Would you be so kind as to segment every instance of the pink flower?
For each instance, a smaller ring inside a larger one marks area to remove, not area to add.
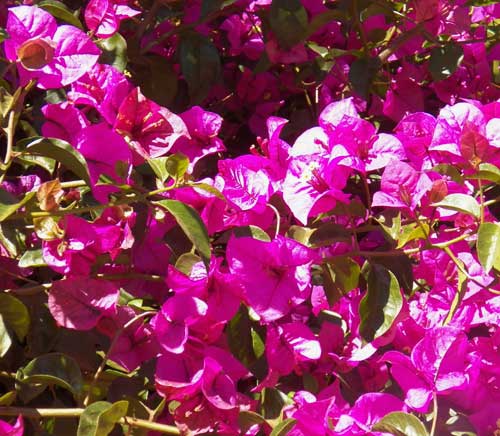
[[[5,42],[5,51],[7,59],[17,62],[19,75],[23,86],[34,78],[38,81],[38,86],[43,89],[58,88],[73,83],[91,69],[98,59],[100,51],[97,47],[85,33],[73,26],[63,25],[58,27],[55,18],[50,14],[42,9],[35,6],[20,6],[9,9],[6,29],[10,36]]]
[[[85,21],[89,29],[94,32],[97,37],[102,38],[106,38],[111,36],[116,33],[122,20],[133,17],[141,13],[142,12],[130,8],[127,4],[127,0],[90,0],[85,10]]]
[[[100,228],[77,216],[73,215],[68,215],[58,223],[64,236],[43,242],[42,249],[44,259],[52,269],[63,274],[70,275],[85,275],[89,274],[91,268],[97,257],[120,245],[121,231],[119,227],[115,226],[110,226],[105,229]]]
[[[169,352],[177,354],[184,352],[184,348],[189,336],[189,326],[198,321],[198,319],[205,315],[207,311],[207,304],[201,299],[184,295],[176,295],[169,298],[162,307],[160,312],[152,321],[157,339],[162,347]]]
[[[114,129],[127,138],[134,151],[134,163],[139,164],[148,159],[165,155],[179,138],[189,136],[188,130],[182,119],[167,109],[146,98],[141,92],[139,88],[134,88],[123,101],[121,105],[114,125]]]
[[[405,402],[416,411],[426,413],[433,396],[433,392],[442,395],[449,393],[450,391],[463,388],[467,381],[465,370],[465,358],[467,346],[467,338],[465,334],[450,327],[436,327],[426,331],[424,338],[417,343],[411,352],[411,358],[397,351],[389,351],[382,358],[391,364],[391,374],[396,380],[406,394]]]
[[[339,165],[333,160],[328,159],[324,155],[311,154],[291,158],[286,177],[283,183],[283,198],[295,217],[303,224],[307,224],[308,218],[333,209],[338,202],[347,202],[350,196],[342,191],[346,184],[350,169]]]
[[[23,436],[24,432],[24,428],[23,417],[19,415],[14,425],[12,425],[2,420],[0,420],[0,434],[3,436]]]
[[[49,104],[42,107],[42,112],[46,119],[45,123],[42,126],[42,133],[45,137],[56,138],[72,143],[76,140],[76,136],[81,130],[89,125],[89,122],[82,112],[76,106],[65,101],[65,102],[57,104]]]
[[[252,210],[259,213],[265,210],[270,194],[270,184],[269,177],[266,172],[254,164],[259,162],[258,157],[250,156],[242,156],[234,160],[230,159],[218,161],[219,173],[218,179],[223,183],[222,192],[227,199],[241,210],[244,211]]]
[[[142,324],[142,320],[137,320],[125,330],[121,332],[109,356],[111,360],[121,365],[129,371],[133,371],[143,362],[153,358],[158,354],[158,347],[151,333],[151,326]],[[112,340],[115,336],[117,331],[133,319],[136,315],[135,311],[130,307],[124,306],[117,306],[117,313],[100,318],[97,326],[97,330],[106,335]]]
[[[373,197],[372,207],[383,206],[393,208],[398,208],[411,213],[415,210],[423,196],[432,188],[432,182],[426,174],[421,174],[409,165],[403,162],[394,160],[387,165],[382,176],[381,185],[381,190],[375,193]]]
[[[335,434],[345,436],[369,436],[379,434],[378,432],[371,432],[371,427],[386,415],[391,412],[404,410],[404,406],[403,402],[393,395],[382,393],[367,393],[358,398],[353,406],[348,413],[341,415],[334,429]]]
[[[211,154],[225,151],[226,149],[221,139],[217,137],[221,128],[223,120],[222,117],[215,113],[207,111],[197,105],[179,115],[186,125],[189,136],[183,136],[176,142],[171,151],[173,153],[180,152],[188,157],[190,161],[190,172],[198,161],[205,156]]]
[[[266,355],[269,367],[269,372],[266,378],[258,387],[274,387],[280,376],[290,374],[300,363],[318,360],[321,355],[321,350],[320,343],[308,327],[298,322],[284,324],[277,327],[271,325],[268,327],[266,339]]]
[[[278,236],[273,242],[267,242],[245,237],[229,239],[227,250],[227,259],[231,273],[238,277],[244,288],[245,299],[265,323],[276,320],[286,315],[295,306],[303,302],[309,295],[311,290],[310,277],[310,267],[315,257],[315,253],[311,250],[295,241],[284,237]]]
[[[120,72],[110,65],[100,64],[95,64],[93,68],[71,85],[71,90],[68,94],[68,99],[75,104],[82,104],[94,107],[108,123],[113,124],[116,119],[120,105],[133,88],[125,76]]]
[[[48,301],[48,306],[51,313],[58,325],[71,329],[82,330],[89,330],[95,327],[101,317],[115,312],[119,294],[119,290],[117,286],[111,282],[80,277],[75,277],[54,282],[49,294]]]

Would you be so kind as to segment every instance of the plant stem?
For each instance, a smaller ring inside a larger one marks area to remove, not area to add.
[[[437,396],[435,392],[433,394],[433,419],[430,434],[429,436],[435,436],[436,429],[437,425],[438,411]]]
[[[23,417],[36,419],[49,417],[60,418],[72,418],[81,416],[85,409],[81,408],[39,408],[17,407],[0,407],[0,416],[17,416],[22,415]],[[158,423],[132,417],[126,416],[119,420],[119,423],[150,430],[172,435],[181,435],[180,430],[176,427],[169,425]]]

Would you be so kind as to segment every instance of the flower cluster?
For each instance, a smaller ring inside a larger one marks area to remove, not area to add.
[[[17,421],[0,421],[0,432],[13,436],[32,431],[109,434],[117,423],[127,435],[137,427],[184,435],[413,435],[467,434],[489,436],[500,432],[500,227],[500,92],[496,82],[500,47],[494,35],[500,8],[478,1],[334,2],[287,0],[153,2],[148,10],[128,0],[92,0],[79,3],[82,20],[63,2],[8,2],[0,8],[2,67],[0,81],[0,126],[5,137],[0,177],[0,347],[2,386],[0,417],[19,410]],[[60,430],[57,409],[85,410],[69,429]],[[41,406],[47,415],[29,413]]]

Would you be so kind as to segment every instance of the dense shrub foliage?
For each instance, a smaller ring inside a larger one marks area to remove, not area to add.
[[[499,3],[486,1],[416,0],[401,1],[333,0],[4,0],[0,2],[0,382],[0,435],[144,435],[148,434],[314,436],[328,435],[489,436],[500,434],[500,174]]]

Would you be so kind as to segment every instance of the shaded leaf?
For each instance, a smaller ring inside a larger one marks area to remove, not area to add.
[[[189,32],[183,37],[179,46],[180,63],[182,73],[188,85],[191,104],[199,103],[205,98],[212,87],[219,79],[221,75],[221,64],[218,50],[212,42],[206,37],[200,34],[193,32]]]
[[[191,207],[179,201],[170,199],[153,202],[168,211],[172,215],[196,249],[200,255],[207,268],[209,267],[211,254],[209,238],[205,225],[196,211]]]
[[[493,267],[500,272],[500,223],[484,223],[479,226],[477,241],[477,252],[479,260],[484,269],[488,274]]]
[[[372,427],[372,431],[375,431],[391,433],[396,436],[428,436],[427,430],[422,422],[414,415],[402,412],[392,412],[385,416]]]
[[[289,49],[301,42],[306,38],[308,30],[308,21],[307,12],[299,0],[273,0],[269,12],[269,21],[271,28],[282,48]]]
[[[367,98],[371,85],[375,78],[381,66],[381,61],[377,58],[360,58],[352,63],[349,72],[349,79],[356,93],[358,93],[362,98]]]
[[[332,223],[327,223],[322,225],[318,228],[312,232],[312,233],[309,237],[309,243],[313,246],[317,247],[330,245],[335,242],[350,242],[352,238],[351,233],[343,226],[338,224]]]
[[[121,418],[125,416],[128,408],[128,401],[121,400],[113,404],[105,401],[98,401],[88,406],[84,411],[80,417],[77,433],[77,436],[106,436],[110,433]]]
[[[62,353],[49,353],[36,358],[31,361],[23,368],[19,369],[16,376],[16,380],[22,385],[29,385],[31,384],[38,385],[38,392],[34,396],[38,395],[41,392],[49,385],[57,385],[71,392],[75,397],[79,395],[82,390],[83,384],[82,375],[78,363],[72,358]]]
[[[367,291],[360,303],[359,309],[361,320],[359,329],[361,335],[366,341],[370,342],[386,333],[390,328],[402,308],[403,302],[399,284],[394,274],[383,266],[376,264],[371,265],[367,280]]]
[[[227,7],[235,3],[237,0],[202,0],[201,7],[201,12],[200,16],[201,20],[203,20],[213,13],[222,10]]]
[[[453,74],[460,64],[464,56],[462,47],[454,42],[450,42],[442,46],[433,48],[431,52],[429,63],[429,70],[432,76],[435,81],[443,80]]]
[[[53,138],[35,137],[30,139],[25,152],[22,154],[33,155],[38,155],[54,159],[62,164],[80,178],[90,185],[90,176],[86,161],[82,155],[67,142]]]
[[[11,295],[3,293],[4,294],[0,294],[0,313],[4,322],[9,328],[13,330],[20,341],[24,340],[24,339],[28,333],[30,325],[30,318],[28,310],[24,303],[15,297]]]
[[[432,204],[436,207],[441,207],[447,209],[471,215],[479,219],[480,213],[480,206],[476,200],[472,196],[464,194],[457,193],[447,195],[444,199],[439,202]]]
[[[45,10],[49,13],[56,18],[66,22],[78,28],[83,30],[83,27],[80,21],[65,4],[59,1],[55,0],[44,0],[36,5]]]

